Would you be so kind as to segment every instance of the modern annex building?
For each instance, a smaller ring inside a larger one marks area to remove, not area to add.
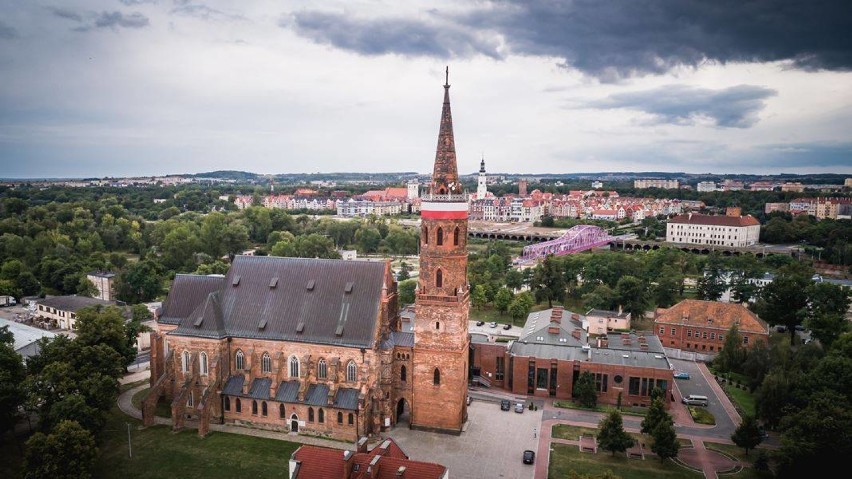
[[[177,275],[157,319],[157,330],[151,334],[151,390],[143,406],[144,424],[153,424],[157,402],[163,397],[171,402],[173,428],[182,428],[187,420],[197,422],[200,436],[208,433],[210,423],[228,423],[308,434],[351,441],[408,420],[412,427],[459,434],[467,417],[466,402],[469,343],[468,327],[469,289],[466,276],[467,198],[458,179],[448,85],[445,81],[443,105],[432,181],[423,197],[420,272],[413,332],[401,332],[396,283],[388,262],[377,262],[246,256],[236,256],[226,276]]]

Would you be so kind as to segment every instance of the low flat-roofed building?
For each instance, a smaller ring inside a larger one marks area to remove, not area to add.
[[[84,308],[97,305],[106,306],[115,305],[115,301],[107,301],[95,298],[84,296],[71,295],[69,296],[59,296],[49,297],[39,300],[37,304],[36,314],[50,321],[61,329],[73,330],[75,327],[77,312]]]
[[[51,338],[56,337],[55,333],[4,318],[0,318],[0,328],[4,327],[8,327],[14,338],[13,349],[25,359],[38,355],[41,352],[37,341],[44,337]]]

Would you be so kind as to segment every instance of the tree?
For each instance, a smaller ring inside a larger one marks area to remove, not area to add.
[[[78,295],[83,296],[94,297],[98,295],[98,289],[92,281],[87,278],[85,274],[81,274],[79,277],[78,284],[75,293]]]
[[[696,293],[699,298],[710,301],[717,301],[728,287],[724,278],[724,273],[722,270],[722,263],[718,253],[713,252],[708,259],[703,275],[698,280]]]
[[[617,305],[616,297],[614,292],[610,287],[605,284],[600,284],[592,291],[583,296],[583,300],[587,308],[607,310],[610,311],[614,309]]]
[[[620,412],[616,409],[609,412],[601,421],[598,426],[599,430],[597,438],[598,444],[603,449],[611,452],[613,456],[618,452],[624,452],[635,444],[634,438],[624,430],[622,417]]]
[[[411,304],[415,303],[415,292],[417,285],[417,279],[408,279],[410,280],[405,280],[398,283],[399,298],[399,302],[400,306]]]
[[[471,302],[474,307],[480,310],[487,302],[486,294],[483,285],[476,285],[471,293]]]
[[[668,307],[676,303],[678,297],[683,284],[683,275],[676,271],[674,267],[666,265],[659,274],[656,279],[656,284],[653,288],[653,299],[657,306],[662,307]]]
[[[377,227],[363,226],[355,232],[355,241],[357,250],[363,254],[368,254],[377,252],[380,243],[382,239],[381,233],[379,231]]]
[[[677,456],[680,446],[673,423],[667,421],[663,421],[656,426],[652,433],[653,443],[651,449],[663,462],[667,459],[672,458]]]
[[[514,298],[509,306],[508,310],[513,320],[516,320],[526,318],[535,302],[532,296],[529,292],[523,292]]]
[[[410,274],[411,268],[407,262],[402,261],[400,265],[400,270],[397,276],[397,281],[402,281],[406,280],[410,278]]]
[[[755,417],[751,415],[744,415],[742,421],[731,436],[731,440],[738,446],[744,449],[747,456],[749,451],[761,443],[763,439],[759,425]]]
[[[721,371],[729,372],[734,371],[740,371],[747,354],[742,341],[742,337],[739,333],[737,324],[732,324],[726,334],[724,343],[722,348],[718,353],[713,362]]]
[[[641,423],[641,432],[644,434],[651,434],[658,425],[663,422],[672,422],[672,418],[665,408],[664,398],[658,397],[653,400],[646,414]]]
[[[66,420],[61,422],[49,436],[37,431],[27,442],[27,449],[24,463],[25,479],[84,479],[92,477],[92,470],[98,451],[92,433],[83,428],[75,421]]]
[[[26,376],[21,356],[15,352],[13,345],[13,336],[8,329],[8,325],[0,328],[0,439],[8,431],[13,428],[20,414],[20,406],[24,403],[25,395],[22,385]]]
[[[794,263],[780,269],[774,280],[762,289],[759,299],[755,305],[755,309],[759,316],[771,325],[784,325],[789,332],[791,345],[795,344],[795,327],[801,324],[810,316],[808,290],[812,282],[808,271]]]
[[[31,296],[39,294],[42,288],[41,284],[33,273],[29,271],[24,271],[17,277],[16,282],[17,287],[23,296]]]
[[[161,274],[162,267],[157,262],[147,259],[129,265],[126,269],[118,274],[116,280],[116,289],[117,297],[121,300],[133,304],[143,302],[150,301],[157,297],[162,291]]]
[[[573,391],[573,395],[583,407],[592,408],[596,407],[597,403],[597,390],[594,377],[590,372],[584,371],[579,376],[574,385]]]
[[[546,300],[548,303],[548,307],[552,308],[554,300],[562,302],[565,296],[566,288],[564,276],[560,267],[560,263],[552,254],[546,256],[545,260],[535,268],[533,274],[532,289],[535,295],[535,299],[539,302]]]
[[[90,306],[77,311],[77,319],[75,324],[77,331],[77,340],[82,345],[93,345],[103,344],[108,346],[123,356],[125,367],[134,361],[137,352],[134,346],[137,336],[129,337],[122,310],[114,306],[101,307],[95,306]]]
[[[639,278],[632,276],[623,276],[618,281],[614,292],[617,299],[618,304],[622,305],[625,312],[630,313],[633,320],[639,320],[643,318],[647,307],[647,294],[645,285]]]
[[[502,286],[495,295],[493,302],[495,308],[499,311],[501,315],[505,313],[509,308],[514,298],[514,296],[510,290]]]
[[[510,288],[512,292],[516,291],[523,287],[524,281],[524,277],[523,273],[513,268],[506,272],[505,281],[506,287]]]

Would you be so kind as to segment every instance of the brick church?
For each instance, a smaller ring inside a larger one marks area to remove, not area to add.
[[[419,283],[416,292],[414,332],[401,331],[397,287],[389,262],[375,262],[273,257],[236,256],[226,276],[177,275],[157,319],[157,330],[151,334],[151,390],[142,407],[145,425],[153,424],[157,404],[162,397],[170,402],[173,427],[178,430],[189,422],[198,425],[199,436],[207,435],[211,424],[227,423],[352,441],[407,422],[412,428],[459,434],[466,419],[466,397],[470,341],[468,332],[469,290],[467,279],[467,198],[458,176],[447,78],[444,85],[444,97],[432,180],[422,198]]]

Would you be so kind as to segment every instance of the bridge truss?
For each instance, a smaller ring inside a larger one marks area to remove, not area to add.
[[[577,225],[568,230],[565,234],[558,238],[548,241],[527,246],[524,246],[522,254],[519,260],[525,263],[535,261],[543,258],[550,254],[557,256],[576,253],[605,245],[612,241],[616,238],[610,235],[603,229],[599,227],[590,225]]]

